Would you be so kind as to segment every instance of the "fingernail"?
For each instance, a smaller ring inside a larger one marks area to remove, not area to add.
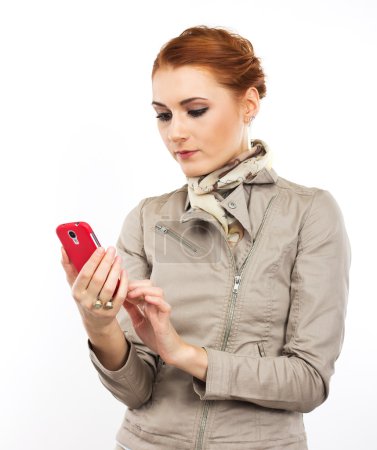
[[[97,249],[97,253],[100,254],[104,252],[104,248],[102,247],[98,247]]]

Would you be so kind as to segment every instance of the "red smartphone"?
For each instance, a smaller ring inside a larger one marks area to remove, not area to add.
[[[58,225],[56,229],[56,233],[64,248],[70,260],[77,270],[79,272],[97,248],[101,246],[97,237],[89,224],[85,222],[71,222]],[[120,280],[119,278],[114,292],[114,296],[119,286]]]

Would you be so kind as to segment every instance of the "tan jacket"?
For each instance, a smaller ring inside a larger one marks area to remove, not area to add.
[[[351,249],[342,214],[335,199],[327,190],[299,185],[278,176],[274,170],[264,168],[247,184],[239,184],[221,204],[242,223],[246,231],[243,239],[232,252],[227,244],[223,228],[210,214],[202,210],[191,211],[186,186],[166,194],[143,199],[125,218],[117,244],[117,248],[131,279],[151,278],[154,285],[162,288],[167,302],[172,306],[171,320],[179,335],[188,343],[204,347],[208,354],[208,371],[205,383],[181,370],[166,364],[142,343],[133,329],[128,315],[123,309],[119,318],[130,346],[129,359],[119,371],[106,370],[90,349],[90,356],[103,384],[116,397],[128,407],[116,440],[133,450],[251,450],[305,450],[307,446],[303,415],[323,403],[329,395],[329,383],[343,343],[351,258]]]

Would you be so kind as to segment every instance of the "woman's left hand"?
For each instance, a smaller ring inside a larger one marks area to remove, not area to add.
[[[163,289],[153,286],[151,281],[147,279],[145,280],[133,280],[129,282],[127,296],[123,305],[130,315],[135,331],[145,345],[157,354],[168,364],[173,364],[181,353],[187,346],[175,330],[170,320],[171,306],[164,299]]]

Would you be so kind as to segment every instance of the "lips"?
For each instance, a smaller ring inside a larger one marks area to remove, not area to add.
[[[198,152],[198,150],[188,151],[184,150],[186,151],[183,151],[177,152],[178,157],[181,159],[185,159],[189,158],[197,152]]]
[[[175,152],[178,154],[182,154],[194,152],[199,150],[183,150],[181,151]]]

